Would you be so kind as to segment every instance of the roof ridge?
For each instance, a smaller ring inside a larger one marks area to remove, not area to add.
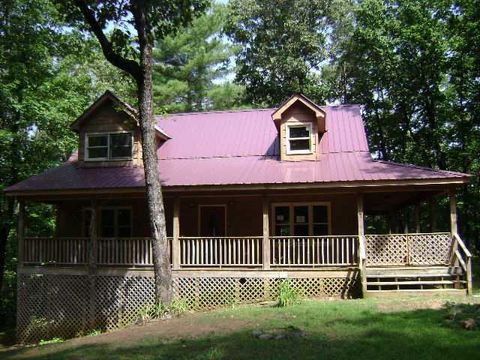
[[[271,111],[275,109],[273,108],[250,108],[248,109],[243,109],[221,110],[202,111],[192,112],[185,112],[166,114],[167,115],[156,114],[155,117],[159,117],[161,118],[166,116],[167,118],[170,116],[179,116],[200,115],[208,114],[223,113],[231,113],[244,112],[265,111]]]

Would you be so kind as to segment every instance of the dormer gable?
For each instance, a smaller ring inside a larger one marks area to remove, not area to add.
[[[117,166],[142,165],[142,154],[141,137],[137,110],[127,103],[121,100],[110,91],[106,91],[103,95],[96,100],[89,108],[70,125],[71,129],[79,134],[78,162],[84,166]],[[156,125],[156,134],[159,141],[166,141],[170,137]]]
[[[326,113],[317,105],[302,94],[295,94],[287,100],[272,114],[272,118],[278,130],[280,147],[280,156],[281,160],[293,161],[310,160],[316,160],[318,156],[319,141],[326,130]]]

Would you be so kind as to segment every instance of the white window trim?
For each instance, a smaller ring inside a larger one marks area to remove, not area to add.
[[[84,144],[85,148],[85,161],[89,161],[93,162],[98,161],[119,161],[132,160],[133,156],[133,150],[134,144],[133,131],[117,131],[115,132],[99,132],[85,133],[85,139]],[[114,134],[131,134],[131,153],[129,157],[122,157],[110,158],[110,135]],[[89,158],[89,136],[97,136],[99,135],[107,136],[107,157],[97,158]]]
[[[312,130],[313,128],[311,123],[296,123],[294,124],[286,124],[286,137],[287,155],[304,154],[311,154],[313,153],[312,146]],[[290,145],[290,141],[292,140],[308,140],[309,142],[309,149],[307,150],[291,150]],[[290,133],[289,129],[292,128],[300,128],[300,127],[304,128],[305,127],[307,128],[309,132],[309,136],[307,137],[295,138],[290,138]]]
[[[271,204],[271,222],[274,236],[281,236],[276,234],[276,228],[277,222],[275,216],[275,207],[289,207],[290,217],[289,221],[290,235],[286,236],[292,236],[294,229],[293,208],[296,206],[309,206],[308,214],[309,218],[308,220],[309,234],[308,236],[313,236],[313,227],[316,224],[326,224],[328,228],[328,234],[327,236],[332,234],[332,225],[331,206],[331,202],[325,201],[321,201],[317,202],[280,202]],[[327,207],[327,211],[328,223],[313,223],[313,206],[323,206]]]

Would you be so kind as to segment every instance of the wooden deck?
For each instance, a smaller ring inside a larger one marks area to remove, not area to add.
[[[176,261],[171,251],[172,266],[176,274],[201,272],[205,276],[243,276],[249,272],[259,274],[263,271],[275,276],[284,271],[293,272],[312,272],[356,269],[360,271],[364,291],[394,288],[398,290],[405,287],[411,290],[411,285],[416,285],[420,289],[436,285],[448,285],[455,288],[465,288],[471,292],[471,254],[457,234],[452,237],[450,233],[417,233],[413,234],[379,234],[294,237],[290,236],[265,238],[261,236],[235,237],[178,237],[179,256]],[[88,268],[91,239],[85,238],[41,238],[29,237],[24,239],[22,267],[58,269],[63,268],[62,272],[77,271]],[[102,271],[109,269],[151,271],[153,264],[150,238],[98,238],[96,246],[95,266]],[[442,269],[437,274],[434,269]],[[175,240],[170,237],[170,244]]]

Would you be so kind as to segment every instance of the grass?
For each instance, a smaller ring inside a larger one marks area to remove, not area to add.
[[[420,297],[410,297],[390,299],[368,299],[344,301],[304,301],[286,308],[246,306],[206,313],[195,314],[165,322],[156,322],[143,327],[136,327],[115,332],[38,347],[0,353],[0,358],[9,359],[27,358],[34,359],[179,359],[199,360],[236,359],[360,359],[468,359],[477,358],[480,351],[480,330],[466,331],[458,323],[449,321],[449,310],[441,306],[449,299],[443,297],[433,296],[427,299]],[[252,335],[253,330],[265,330],[289,327],[298,328],[306,332],[306,336],[273,340],[262,340]],[[468,305],[464,308],[478,309],[478,305]],[[169,328],[178,330],[175,336]]]

